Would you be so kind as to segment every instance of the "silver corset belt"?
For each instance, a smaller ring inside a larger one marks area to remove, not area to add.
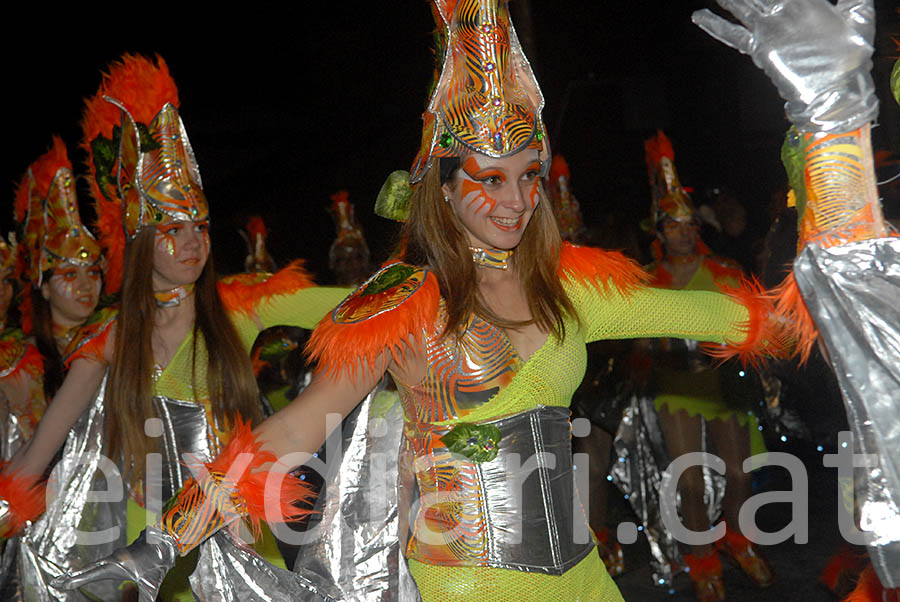
[[[406,557],[426,563],[456,566],[483,566],[559,575],[573,567],[593,549],[589,528],[575,488],[568,407],[541,407],[494,421],[473,424],[463,423],[447,426],[406,422],[401,449],[399,507],[402,533],[407,533]]]

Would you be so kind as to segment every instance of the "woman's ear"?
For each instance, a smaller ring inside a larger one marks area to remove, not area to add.
[[[44,300],[49,302],[50,298],[50,288],[49,281],[45,280],[41,285],[41,293]]]
[[[449,203],[452,195],[452,189],[448,183],[441,184],[441,189],[445,202]]]

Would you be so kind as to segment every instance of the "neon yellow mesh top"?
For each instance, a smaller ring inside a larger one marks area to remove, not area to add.
[[[597,340],[669,337],[689,338],[709,342],[741,341],[745,336],[740,327],[749,318],[746,308],[730,298],[719,293],[703,291],[678,291],[650,288],[640,288],[625,296],[613,287],[608,293],[600,293],[591,285],[571,283],[564,287],[574,303],[584,327],[580,328],[574,319],[566,318],[566,338],[561,341],[552,336],[521,367],[509,385],[499,391],[490,401],[463,417],[468,422],[483,421],[532,409],[539,405],[569,406],[572,395],[583,379],[586,367],[586,344]],[[456,420],[444,421],[438,424],[453,424]]]
[[[229,314],[241,341],[248,353],[260,331],[275,325],[287,325],[311,329],[353,289],[336,287],[310,287],[287,294],[277,295],[265,298],[254,307],[252,313],[231,310]],[[206,388],[206,366],[208,362],[207,349],[202,340],[198,341],[196,363],[196,390],[192,385],[192,361],[193,333],[189,332],[169,363],[156,379],[154,394],[181,400],[199,400],[208,405],[208,392]]]
[[[677,291],[649,288],[640,284],[642,269],[620,255],[566,245],[561,252],[561,279],[582,323],[573,317],[565,318],[566,336],[561,340],[552,335],[527,361],[516,366],[513,378],[487,401],[462,415],[436,424],[484,421],[533,409],[539,405],[568,407],[586,369],[586,343],[603,339],[684,337],[702,341],[743,343],[748,334],[743,329],[751,315],[746,307],[729,296],[707,291]],[[314,334],[308,347],[326,372],[338,378],[357,369],[359,358],[368,358],[387,349],[393,353],[411,337],[423,342],[438,316],[439,294],[436,278],[425,270],[400,263],[382,270],[350,296]],[[575,566],[560,576],[485,567],[452,567],[409,560],[409,566],[424,601],[571,600],[617,601],[622,599],[595,550]]]
[[[626,297],[614,289],[603,295],[590,285],[574,283],[566,285],[566,291],[574,303],[585,328],[571,318],[566,319],[566,338],[561,341],[551,335],[545,344],[522,365],[512,381],[489,401],[464,417],[441,422],[447,424],[483,421],[532,409],[539,405],[569,406],[572,395],[583,379],[586,367],[586,344],[596,340],[665,337],[682,337],[711,342],[740,341],[745,337],[739,326],[749,318],[746,308],[723,294],[701,291],[675,291],[642,287]],[[622,599],[614,583],[605,570],[595,550],[570,570],[559,576],[483,567],[450,567],[409,561],[410,570],[420,590],[423,600],[512,601],[545,600],[614,601]]]

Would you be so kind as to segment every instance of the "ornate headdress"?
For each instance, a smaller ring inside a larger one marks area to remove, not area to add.
[[[688,221],[695,218],[695,210],[690,197],[680,184],[674,162],[674,154],[671,143],[662,131],[658,131],[656,136],[645,141],[645,156],[648,169],[652,197],[651,212],[651,227],[654,232],[661,220],[668,219],[679,221]]]
[[[41,287],[43,273],[66,261],[87,266],[97,263],[101,259],[100,246],[81,221],[76,194],[75,180],[64,143],[58,136],[54,136],[51,148],[31,165],[17,187],[15,206],[16,218],[22,232],[20,248],[21,266],[23,277],[36,287]]]
[[[97,93],[86,102],[82,123],[83,139],[82,144],[89,154],[92,193],[95,200],[103,244],[110,265],[107,277],[107,290],[112,293],[120,288],[125,241],[134,237],[141,228],[171,221],[200,221],[208,218],[208,208],[197,163],[178,109],[178,92],[164,60],[157,55],[154,60],[140,56],[125,54],[120,61],[111,65]]]
[[[552,202],[553,210],[563,239],[572,242],[583,232],[584,226],[579,204],[571,190],[570,183],[570,172],[565,158],[558,153],[553,158],[546,182],[546,192]]]
[[[422,143],[411,171],[410,182],[415,183],[421,180],[436,158],[460,156],[477,152],[493,157],[504,157],[528,148],[538,149],[544,164],[548,162],[550,154],[546,131],[540,115],[545,102],[510,19],[506,0],[433,0],[433,10],[437,26],[438,56],[443,55],[443,66],[423,117],[424,123]]]
[[[244,238],[248,248],[248,254],[244,262],[246,272],[255,272],[274,273],[277,268],[276,263],[269,253],[266,244],[267,230],[263,218],[257,215],[249,217],[244,230],[239,230],[239,234]]]
[[[345,263],[351,258],[358,264],[355,268],[363,279],[368,275],[369,269],[370,252],[362,229],[355,216],[354,206],[349,200],[349,196],[347,190],[340,190],[331,196],[332,203],[329,210],[335,223],[336,231],[336,237],[329,250],[329,268],[336,273],[341,272],[341,263]]]

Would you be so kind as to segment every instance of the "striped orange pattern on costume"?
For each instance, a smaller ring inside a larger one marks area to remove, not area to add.
[[[169,502],[163,510],[160,520],[161,529],[173,536],[178,554],[183,555],[201,543],[227,523],[243,514],[235,506],[236,500],[231,488],[224,484],[225,475],[211,471],[208,478],[203,478],[203,485],[195,479],[189,480]]]
[[[505,333],[500,329],[477,316],[471,316],[464,333],[459,336],[440,337],[447,319],[445,302],[441,299],[433,336],[428,338],[426,347],[427,373],[422,382],[408,388],[409,395],[402,395],[407,416],[417,422],[432,423],[465,416],[470,410],[485,403],[512,380],[519,368],[520,359]]]
[[[807,148],[805,163],[805,173],[807,193],[807,204],[800,228],[800,245],[810,242],[827,247],[886,235],[875,184],[869,125],[850,132],[824,135],[805,133]]]

